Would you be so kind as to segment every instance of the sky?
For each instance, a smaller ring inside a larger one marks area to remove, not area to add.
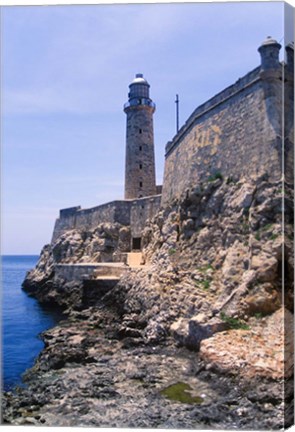
[[[43,245],[50,242],[55,221],[60,209],[80,205],[87,208],[116,199],[122,199],[124,194],[124,178],[126,118],[122,105],[127,101],[128,87],[136,73],[143,73],[150,85],[150,95],[157,106],[154,119],[157,183],[162,185],[165,147],[175,134],[175,94],[180,94],[180,127],[196,107],[259,65],[260,57],[257,49],[269,34],[284,46],[284,7],[282,2],[250,3],[204,3],[56,6],[24,6],[2,7],[1,28],[2,49],[1,54],[2,90],[1,110],[2,192],[1,214],[2,218],[1,254],[39,254]]]

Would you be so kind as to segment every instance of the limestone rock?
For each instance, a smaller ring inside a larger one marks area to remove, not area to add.
[[[278,262],[276,258],[272,256],[268,256],[264,254],[261,254],[257,256],[253,256],[251,262],[251,268],[255,270],[256,270],[258,279],[263,282],[272,281],[276,278],[278,271]]]
[[[264,314],[266,315],[272,313],[280,308],[282,302],[281,293],[277,290],[273,284],[269,283],[260,283],[255,286],[249,293],[245,298],[244,307],[245,312],[249,315],[260,314]]]
[[[228,250],[225,259],[223,263],[222,270],[223,277],[226,279],[232,279],[241,276],[246,269],[244,264],[248,254],[248,249],[237,241]]]
[[[233,374],[241,373],[246,377],[252,378],[260,376],[275,379],[291,376],[292,372],[290,352],[292,352],[294,341],[292,336],[288,333],[286,335],[287,323],[292,326],[293,318],[289,311],[281,308],[263,322],[253,319],[249,330],[231,330],[219,333],[210,338],[201,342],[200,353],[202,359],[207,362],[220,371],[227,372]],[[286,357],[282,347],[284,344],[284,338],[286,338],[286,350],[288,354]]]
[[[231,198],[228,204],[230,208],[234,211],[237,211],[241,209],[245,209],[250,208],[251,205],[253,200],[253,196],[255,191],[255,185],[246,183],[244,183],[234,194]]]
[[[170,330],[177,341],[182,345],[189,347],[190,349],[197,350],[199,349],[200,343],[203,339],[207,339],[217,332],[223,331],[227,327],[226,323],[222,321],[216,317],[211,318],[204,313],[194,316],[190,319],[180,319],[175,322],[171,325]]]

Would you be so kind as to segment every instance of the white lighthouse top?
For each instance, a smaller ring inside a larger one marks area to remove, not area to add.
[[[128,102],[124,104],[124,111],[128,110],[131,107],[147,107],[152,108],[153,112],[155,111],[155,105],[151,99],[150,100],[149,91],[150,86],[141,73],[137,73],[135,77],[129,86]]]
[[[131,84],[144,84],[148,85],[148,83],[141,73],[137,73],[134,79]]]
[[[265,41],[262,42],[261,46],[274,45],[279,45],[277,41],[273,38],[270,36],[268,36]]]

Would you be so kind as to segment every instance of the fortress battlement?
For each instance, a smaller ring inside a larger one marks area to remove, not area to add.
[[[125,200],[118,200],[109,202],[101,205],[86,209],[82,209],[78,206],[60,210],[59,218],[56,220],[52,240],[52,244],[63,234],[67,231],[75,229],[82,230],[91,230],[96,228],[99,224],[106,223],[118,223],[124,226],[130,226],[132,238],[140,238],[145,225],[148,219],[152,219],[155,215],[160,207],[161,199],[161,194],[147,197]]]

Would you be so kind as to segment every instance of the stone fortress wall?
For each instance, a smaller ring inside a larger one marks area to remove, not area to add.
[[[130,218],[131,234],[131,238],[139,238],[142,236],[142,232],[147,220],[151,220],[153,218],[160,208],[161,202],[161,195],[156,195],[154,196],[137,199],[132,201]]]
[[[130,216],[131,202],[122,200],[120,201],[115,201],[87,209],[83,209],[79,206],[61,210],[59,217],[56,221],[53,234],[52,241],[53,242],[61,235],[68,230],[77,229],[90,230],[98,226],[99,224],[108,222],[113,223],[117,222],[123,225],[129,225],[130,221]]]
[[[159,209],[161,201],[161,195],[141,198],[133,200],[123,200],[113,201],[102,205],[87,209],[83,209],[79,206],[60,210],[60,217],[56,220],[52,240],[53,244],[64,232],[75,229],[86,230],[90,230],[95,228],[102,223],[119,223],[126,226],[131,226],[131,237],[141,237],[141,233],[148,219],[152,219]]]
[[[262,59],[261,65],[255,69],[195,110],[175,137],[166,147],[166,156],[162,198],[162,207],[185,194],[188,189],[218,175],[235,179],[254,177],[267,173],[270,180],[279,180],[282,176],[282,146],[283,128],[282,119],[283,99],[283,83],[285,79],[285,103],[288,98],[288,110],[294,104],[293,87],[293,74],[289,73],[293,66],[293,47],[287,47],[288,62],[286,66],[279,62],[279,53],[280,45],[269,37],[259,49]],[[288,116],[289,122],[287,129],[288,141],[285,146],[286,151],[285,158],[288,162],[288,166],[292,166],[291,156],[294,147],[293,138],[293,127],[292,115]]]

